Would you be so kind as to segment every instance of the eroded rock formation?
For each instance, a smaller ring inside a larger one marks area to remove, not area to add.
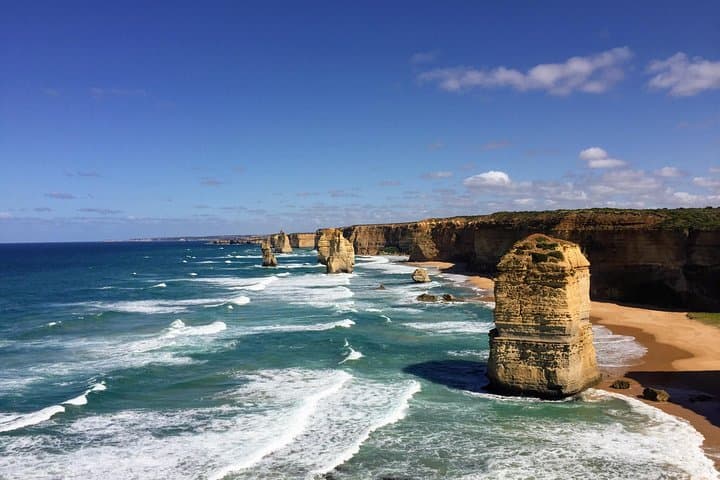
[[[352,273],[355,261],[355,254],[353,246],[351,242],[344,238],[342,230],[338,229],[322,229],[317,232],[316,242],[318,253],[318,261],[327,266],[326,273]]]
[[[268,241],[261,244],[262,256],[263,260],[262,261],[262,267],[273,267],[277,266],[277,260],[275,256],[272,251],[272,249]]]
[[[292,249],[289,236],[282,231],[280,233],[275,235],[271,236],[271,245],[275,253],[292,253]]]
[[[412,278],[414,282],[421,283],[430,282],[431,280],[430,278],[427,270],[423,268],[417,268],[412,274]]]
[[[498,273],[495,285],[495,328],[490,333],[490,355],[488,363],[488,376],[493,389],[507,393],[539,396],[545,398],[559,398],[575,394],[598,382],[600,378],[589,319],[590,307],[589,286],[590,282],[589,263],[576,244],[538,234],[534,234],[516,243],[502,258],[497,266]]]

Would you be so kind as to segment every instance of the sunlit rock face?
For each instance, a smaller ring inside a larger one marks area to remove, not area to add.
[[[326,273],[352,273],[354,268],[355,254],[352,243],[343,237],[343,232],[339,229],[322,229],[317,232],[317,238],[316,242],[318,253],[318,261],[327,266]]]
[[[501,259],[497,267],[498,273],[495,285],[495,328],[490,333],[490,355],[488,363],[488,375],[491,387],[500,392],[552,398],[560,398],[575,394],[598,382],[600,378],[589,319],[590,305],[589,290],[590,280],[589,263],[576,244],[536,233],[516,243]]]

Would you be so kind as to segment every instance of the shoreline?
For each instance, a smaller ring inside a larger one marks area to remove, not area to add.
[[[607,302],[591,301],[591,324],[607,327],[613,334],[630,336],[648,350],[634,365],[625,367],[612,373],[601,370],[603,378],[596,388],[637,399],[666,413],[683,419],[691,424],[704,438],[703,448],[706,454],[715,464],[716,469],[720,470],[720,328],[688,318],[686,312],[655,310],[643,307],[627,306]],[[475,288],[491,291],[483,295],[484,300],[491,296],[494,283],[492,279],[467,272],[459,265],[448,262],[413,262],[408,265],[436,268],[441,272],[462,274],[468,276],[468,283]],[[656,402],[645,400],[641,396],[644,387],[660,388],[670,392],[670,400],[666,402]],[[609,388],[613,381],[621,378],[629,381],[630,389],[625,390]]]

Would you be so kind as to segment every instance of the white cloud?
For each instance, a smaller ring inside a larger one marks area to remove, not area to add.
[[[720,173],[720,167],[711,167],[708,169],[710,173]]]
[[[0,211],[0,220],[5,219],[12,219],[13,217],[13,216],[10,212]]]
[[[648,66],[647,71],[655,75],[648,81],[648,86],[655,89],[667,89],[672,96],[692,96],[706,90],[720,89],[720,61],[709,61],[699,57],[694,57],[691,61],[684,52],[680,52],[664,60],[653,60]]]
[[[720,179],[714,179],[706,177],[693,177],[693,183],[698,186],[706,188],[720,188]]]
[[[687,192],[678,191],[673,193],[672,195],[680,204],[685,205],[690,205],[697,204],[702,202],[706,199],[702,196],[691,194]]]
[[[675,167],[666,166],[654,172],[656,175],[667,178],[680,177],[684,175],[682,171]]]
[[[521,91],[536,90],[543,90],[555,95],[567,95],[573,92],[596,93],[603,93],[622,79],[624,75],[621,65],[632,57],[632,51],[627,47],[620,47],[597,54],[583,57],[572,57],[561,63],[539,64],[524,72],[502,66],[487,70],[464,67],[445,68],[432,70],[422,73],[418,77],[418,81],[437,84],[440,89],[452,92],[459,92],[475,88],[485,88],[508,87]]]
[[[588,167],[593,168],[612,168],[624,166],[625,162],[619,159],[611,158],[605,150],[599,147],[591,147],[580,151],[579,158],[587,162]]]
[[[453,176],[453,173],[449,171],[438,171],[434,172],[430,172],[423,175],[422,178],[429,179],[439,179],[448,178]]]
[[[485,187],[498,188],[507,187],[511,186],[512,182],[508,174],[501,171],[490,171],[475,175],[474,175],[465,179],[463,183],[466,187],[475,188],[481,188]]]

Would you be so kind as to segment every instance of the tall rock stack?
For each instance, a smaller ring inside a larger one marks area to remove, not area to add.
[[[340,229],[322,229],[317,232],[317,239],[318,261],[327,266],[326,273],[352,273],[354,266],[354,249],[351,242],[345,239]]]
[[[282,231],[280,233],[272,236],[271,241],[272,246],[275,253],[292,253],[292,249],[289,236]]]
[[[277,260],[275,256],[272,251],[272,249],[269,242],[263,241],[261,245],[262,255],[263,260],[261,265],[264,267],[273,267],[277,266]]]
[[[504,255],[497,266],[498,272],[495,285],[495,328],[490,333],[490,355],[488,363],[488,375],[492,388],[504,393],[539,396],[545,398],[562,398],[582,391],[600,380],[589,317],[590,306],[589,291],[589,263],[576,244],[538,234],[534,234],[514,244],[510,251]]]

